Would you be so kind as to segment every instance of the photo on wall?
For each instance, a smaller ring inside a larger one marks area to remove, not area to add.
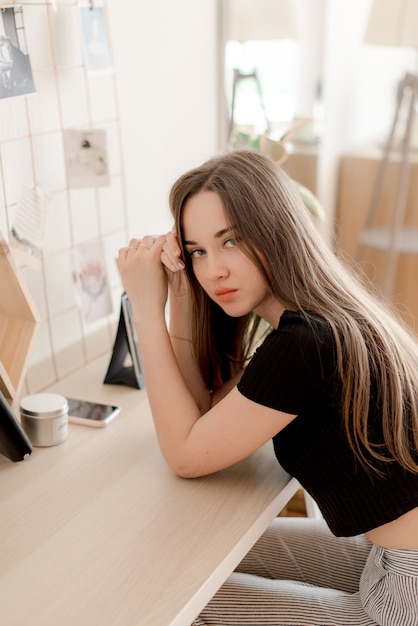
[[[26,38],[24,23],[23,8],[15,6],[16,7],[2,8],[0,15],[0,99],[24,95],[36,92]]]
[[[98,240],[78,245],[73,251],[72,259],[73,263],[73,278],[75,290],[75,296],[81,312],[83,320],[86,325],[90,324],[107,317],[113,311],[105,259],[102,243]]]
[[[84,55],[88,73],[104,73],[112,71],[110,56],[108,39],[104,12],[103,7],[97,7],[90,6],[86,7],[80,7],[80,12],[84,49]]]
[[[73,188],[105,186],[109,185],[109,180],[107,146],[107,137],[105,129],[96,129],[86,130],[68,129],[63,131],[64,147],[68,178],[68,185]]]

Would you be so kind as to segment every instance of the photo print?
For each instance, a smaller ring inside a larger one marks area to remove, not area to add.
[[[33,187],[24,185],[21,192],[19,201],[17,205],[15,214],[12,220],[12,225],[10,231],[10,245],[16,249],[22,250],[35,259],[40,259],[42,255],[43,242],[47,216],[51,198],[40,185]]]
[[[112,313],[112,304],[104,253],[100,241],[88,242],[90,243],[80,244],[73,252],[73,274],[76,292],[76,299],[81,310],[83,318],[85,324],[90,324],[107,316]]]
[[[80,14],[82,26],[82,30],[84,50],[84,55],[88,73],[102,73],[111,71],[111,64],[105,18],[103,7],[95,7],[91,6],[85,7],[80,7]]]
[[[34,93],[36,90],[31,67],[30,59],[27,46],[23,15],[23,7],[16,7],[2,8],[0,12],[0,99],[12,97]]]
[[[73,188],[105,186],[109,184],[109,180],[107,150],[107,138],[105,129],[88,130],[82,131],[74,129],[69,129],[64,131],[64,147],[68,178],[68,185]]]

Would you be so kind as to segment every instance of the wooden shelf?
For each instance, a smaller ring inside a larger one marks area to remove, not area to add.
[[[398,153],[392,153],[385,177],[383,190],[378,210],[379,222],[372,228],[367,227],[366,220],[381,159],[381,150],[366,148],[343,156],[340,165],[339,188],[337,209],[336,242],[336,250],[353,269],[360,270],[381,291],[385,281],[389,243],[389,225],[392,219],[393,205],[396,201],[399,177],[400,159]],[[418,334],[418,291],[416,287],[418,271],[418,213],[417,209],[418,187],[418,154],[414,153],[410,155],[410,178],[404,223],[395,249],[399,255],[392,293],[390,297],[403,319]],[[359,252],[359,244],[365,247],[363,258],[360,265],[358,260]]]
[[[9,247],[0,231],[0,281],[1,287],[0,310],[0,389],[8,400],[12,400],[18,395],[26,373],[27,364],[36,331],[40,321],[40,317],[30,294],[12,258]]]
[[[382,251],[389,250],[391,246],[391,229],[375,227],[363,231],[360,236],[360,240],[363,245]],[[414,254],[418,254],[418,229],[402,229],[399,234],[399,239],[396,243],[396,251],[406,254],[409,253]]]

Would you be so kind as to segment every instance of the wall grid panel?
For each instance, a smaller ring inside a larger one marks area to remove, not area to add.
[[[83,2],[59,0],[55,2],[4,2],[0,2],[0,9],[22,7],[25,31],[36,90],[34,94],[0,99],[0,229],[7,240],[23,187],[40,187],[49,197],[46,231],[40,263],[34,264],[17,259],[18,264],[38,308],[42,321],[31,356],[23,392],[34,393],[100,355],[110,350],[113,343],[122,289],[115,261],[118,248],[125,244],[128,236],[128,219],[116,79],[115,72],[96,74],[88,73],[82,50],[82,35],[79,6],[103,7],[106,22],[111,62],[113,58],[111,32],[106,1]],[[77,245],[99,242],[104,254],[114,313],[87,326],[78,305],[73,277],[72,254]],[[109,186],[81,188],[69,187],[64,154],[63,131],[72,128],[79,130],[106,129],[110,179]]]

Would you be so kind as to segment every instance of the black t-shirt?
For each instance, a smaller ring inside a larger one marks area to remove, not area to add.
[[[418,505],[418,475],[407,472],[395,462],[378,466],[385,471],[383,477],[365,469],[356,458],[348,444],[340,412],[341,386],[337,370],[337,359],[334,338],[329,324],[322,317],[309,313],[285,311],[276,330],[272,331],[258,349],[248,365],[238,385],[239,391],[254,402],[298,416],[273,438],[275,453],[282,467],[298,480],[317,502],[332,532],[338,536],[354,536],[392,521]],[[376,412],[370,415],[371,423],[378,422],[378,406]]]

